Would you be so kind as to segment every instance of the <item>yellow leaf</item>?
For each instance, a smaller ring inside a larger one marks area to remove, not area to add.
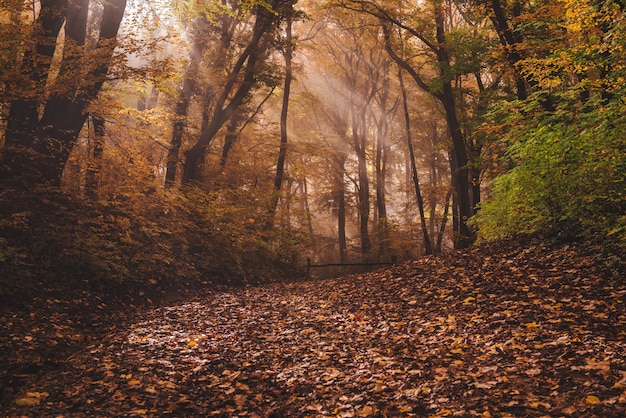
[[[589,404],[600,404],[601,402],[601,401],[598,397],[593,395],[590,395],[586,397],[586,402]]]
[[[359,411],[358,415],[361,417],[365,417],[373,415],[375,411],[374,412],[374,408],[368,405],[366,405]]]
[[[132,386],[136,386],[141,384],[142,383],[138,380],[136,379],[132,379],[128,381],[128,384]]]
[[[19,406],[34,406],[39,405],[40,401],[40,399],[39,398],[31,397],[26,397],[24,398],[19,398],[15,400],[15,404]]]
[[[49,396],[49,393],[45,392],[26,392],[25,395],[30,398],[41,398]]]
[[[538,328],[538,324],[534,322],[530,322],[532,323],[527,323],[524,325],[528,328],[526,329],[534,329]]]
[[[191,348],[195,347],[197,344],[198,343],[194,340],[192,340],[188,342],[187,346]]]

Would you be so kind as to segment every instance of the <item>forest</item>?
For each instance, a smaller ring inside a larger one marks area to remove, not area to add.
[[[0,6],[0,414],[8,416],[624,416],[626,408],[626,4],[620,0],[4,0]]]

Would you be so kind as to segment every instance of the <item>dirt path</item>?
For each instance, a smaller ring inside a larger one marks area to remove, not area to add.
[[[220,292],[192,302],[151,310],[125,325],[120,323],[50,370],[44,372],[20,389],[1,416],[49,416],[328,416],[351,417],[376,416],[582,416],[621,417],[626,415],[626,288],[593,273],[591,261],[571,248],[489,248],[437,258],[428,258],[371,274],[330,280],[247,288]]]

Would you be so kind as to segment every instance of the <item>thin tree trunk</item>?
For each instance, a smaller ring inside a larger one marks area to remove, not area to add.
[[[285,60],[285,75],[284,88],[281,113],[280,118],[280,146],[274,183],[274,190],[270,210],[270,219],[273,219],[275,215],[285,174],[285,164],[287,152],[288,136],[287,124],[290,94],[292,79],[292,57],[293,53],[292,34],[292,27],[293,17],[290,13],[286,18],[286,37],[285,48],[283,53]]]
[[[85,178],[85,191],[87,198],[94,200],[97,199],[97,193],[99,184],[105,138],[104,119],[97,116],[92,116],[91,119],[93,126],[93,142],[90,148],[90,154],[88,158],[87,167]]]
[[[383,82],[382,93],[380,101],[381,113],[381,118],[377,124],[377,138],[375,164],[376,180],[376,203],[378,215],[379,245],[378,258],[386,256],[389,251],[389,231],[387,215],[386,198],[386,173],[388,156],[386,143],[387,129],[387,102],[389,94],[389,78],[386,76]]]
[[[308,196],[308,183],[306,177],[302,181],[301,191],[302,193],[302,203],[305,216],[307,224],[307,227],[312,246],[315,249],[316,246],[312,221],[312,217],[310,207]]]
[[[442,247],[442,243],[448,217],[450,205],[450,201],[453,194],[452,191],[448,191],[446,195],[444,211],[441,224],[439,230],[437,237],[436,244],[434,249],[434,253],[437,254],[441,253]]]
[[[430,208],[429,225],[431,237],[435,237],[436,219],[437,195],[436,191],[438,187],[438,173],[436,161],[436,152],[435,150],[437,142],[437,125],[436,121],[432,121],[430,159],[430,197],[429,202]]]
[[[351,109],[352,129],[352,138],[358,164],[358,205],[361,245],[361,254],[364,256],[370,253],[371,247],[369,232],[370,196],[369,185],[369,181],[367,169],[366,143],[365,138],[365,123],[361,118],[357,117],[357,108],[354,104]]]
[[[338,196],[337,201],[338,232],[338,239],[340,259],[341,263],[346,263],[348,260],[346,229],[346,213],[345,190],[345,184],[344,180],[345,176],[345,163],[348,156],[343,152],[337,159],[337,180],[336,184]]]
[[[410,118],[408,106],[408,100],[402,74],[402,69],[399,69],[398,76],[402,93],[403,101],[403,107],[405,122],[405,128],[411,166],[412,178],[415,190],[418,206],[423,237],[423,242],[426,255],[427,254],[432,254],[432,249],[429,237],[425,216],[423,199],[421,193],[418,174],[415,157],[412,140],[412,133],[410,123]]]

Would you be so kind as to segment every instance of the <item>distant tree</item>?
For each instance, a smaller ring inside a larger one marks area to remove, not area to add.
[[[359,0],[342,0],[335,3],[342,7],[370,15],[377,18],[383,31],[386,48],[389,54],[414,80],[422,90],[431,94],[436,98],[444,110],[449,134],[452,142],[451,163],[452,179],[459,216],[459,228],[456,244],[459,248],[468,247],[475,238],[467,223],[475,211],[471,196],[472,192],[476,195],[479,190],[480,179],[473,177],[470,169],[472,163],[478,161],[478,155],[472,155],[468,132],[463,129],[463,105],[459,92],[458,83],[461,77],[473,76],[479,85],[482,81],[480,56],[481,48],[472,49],[462,48],[462,41],[469,45],[479,45],[467,36],[457,36],[468,32],[454,26],[458,16],[464,16],[462,4],[436,0],[424,2],[417,5],[402,2],[389,4],[377,1]],[[457,37],[461,42],[454,42]]]
[[[201,178],[200,165],[206,153],[208,146],[222,127],[245,101],[250,93],[258,84],[263,71],[267,69],[263,66],[273,45],[278,27],[286,11],[292,9],[295,2],[291,0],[274,0],[268,4],[254,2],[251,9],[254,16],[254,22],[250,36],[242,50],[229,70],[224,85],[215,94],[215,100],[205,128],[191,147],[185,151],[185,158],[182,176],[182,183],[188,183]]]

